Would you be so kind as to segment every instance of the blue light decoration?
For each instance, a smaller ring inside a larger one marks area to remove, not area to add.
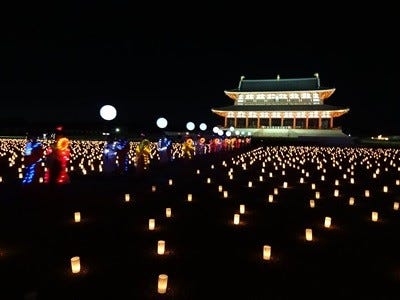
[[[24,185],[33,183],[40,176],[39,173],[38,167],[40,166],[40,163],[43,159],[43,152],[42,143],[41,143],[35,139],[31,139],[27,143],[25,147],[24,156],[24,161],[26,165],[25,167],[24,174],[22,181],[23,186]]]

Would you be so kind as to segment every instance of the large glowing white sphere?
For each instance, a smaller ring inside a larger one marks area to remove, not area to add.
[[[224,133],[222,129],[219,129],[217,133],[219,136],[222,136]]]
[[[216,125],[214,128],[213,126],[213,131],[214,133],[218,133],[219,129]]]
[[[187,122],[186,127],[189,131],[193,130],[195,128],[195,124],[192,122]]]
[[[164,128],[168,125],[168,121],[163,117],[161,117],[157,119],[156,123],[159,128]]]
[[[199,128],[203,131],[205,131],[207,129],[207,125],[205,123],[201,123],[199,126]]]
[[[227,137],[230,137],[231,135],[231,131],[226,131],[226,133],[225,133]]]
[[[100,116],[105,120],[112,120],[116,117],[117,113],[117,112],[114,106],[110,105],[105,105],[101,107],[100,112]]]

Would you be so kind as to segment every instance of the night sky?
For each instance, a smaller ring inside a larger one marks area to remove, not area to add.
[[[324,103],[350,108],[350,112],[336,121],[347,134],[400,134],[400,120],[398,116],[397,76],[399,47],[395,30],[398,13],[394,7],[361,6],[354,8],[334,6],[333,2],[315,5],[264,2],[259,5],[249,2],[240,3],[190,2],[185,6],[168,3],[143,3],[137,6],[134,1],[65,1],[69,4],[32,4],[23,7],[10,7],[1,22],[0,53],[0,127],[22,127],[63,124],[67,127],[88,127],[102,125],[125,126],[142,130],[156,128],[156,118],[161,116],[167,119],[171,130],[184,130],[186,122],[192,121],[196,124],[203,122],[210,126],[224,123],[222,119],[211,112],[211,108],[232,105],[232,101],[224,94],[224,90],[236,88],[242,75],[249,79],[273,79],[279,74],[281,78],[310,77],[318,71],[323,86],[336,87],[336,92]],[[99,114],[100,107],[105,104],[114,105],[119,113],[114,121],[104,121]]]

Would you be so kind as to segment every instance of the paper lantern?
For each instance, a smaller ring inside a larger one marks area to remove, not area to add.
[[[312,198],[309,202],[310,207],[313,208],[315,207],[315,202]]]
[[[221,192],[223,191],[223,189],[222,185],[219,185],[218,187],[218,191]]]
[[[125,196],[125,201],[128,202],[130,201],[130,194],[126,193]]]
[[[278,188],[274,188],[274,195],[278,195]]]
[[[192,194],[188,194],[187,197],[187,201],[190,202],[192,201]]]
[[[155,192],[156,190],[156,186],[154,184],[151,189],[152,192]]]
[[[286,182],[283,183],[283,188],[287,189],[286,188],[288,187],[288,183]]]
[[[248,183],[248,187],[251,188],[252,186],[252,181],[249,181]]]
[[[76,223],[77,221],[77,223],[81,221],[81,213],[79,212],[75,212],[74,215],[74,219]]]
[[[259,176],[259,181],[262,182],[263,182],[263,176]]]
[[[370,191],[369,190],[365,190],[365,194],[364,192],[365,196],[366,197],[370,197]]]
[[[158,277],[158,285],[157,290],[159,294],[165,294],[167,289],[168,279],[168,275],[164,274],[160,274]]]
[[[155,228],[155,219],[149,219],[148,224],[149,231],[150,230],[154,230]]]
[[[234,224],[237,225],[240,223],[240,214],[234,214]]]
[[[224,191],[223,193],[223,197],[226,198],[228,197],[228,191]]]
[[[240,214],[244,214],[245,212],[245,206],[246,205],[242,204],[240,206]]]
[[[210,184],[211,182],[211,178],[207,178],[207,183]]]
[[[70,259],[71,263],[71,267],[72,273],[79,273],[81,268],[80,262],[80,258],[79,256],[75,256]]]
[[[311,189],[314,190],[316,189],[316,184],[314,183],[311,184]]]
[[[171,217],[172,213],[172,212],[171,208],[166,208],[166,217],[169,218]]]
[[[339,195],[339,190],[335,189],[334,192],[334,197],[338,197]]]
[[[355,201],[355,198],[354,197],[350,197],[349,200],[349,205],[354,205]]]
[[[383,186],[383,192],[386,193],[388,192],[388,186]]]
[[[169,179],[168,183],[170,186],[173,185],[173,180],[171,179]]]
[[[157,254],[162,255],[165,253],[165,241],[163,240],[159,240],[157,244]]]
[[[312,241],[313,237],[312,233],[312,229],[308,228],[305,230],[306,236],[306,240],[308,241]]]
[[[304,183],[304,178],[302,176],[299,181],[300,183]]]
[[[393,207],[394,210],[398,210],[399,208],[399,202],[394,202]]]
[[[274,197],[271,193],[268,197],[268,202],[272,203],[273,201],[273,197]]]
[[[320,192],[318,191],[315,192],[315,197],[316,199],[320,199]]]
[[[329,228],[331,225],[331,217],[326,216],[325,219],[324,223],[324,227]]]
[[[373,211],[371,215],[371,217],[372,221],[376,222],[378,219],[378,212]]]
[[[271,246],[269,245],[264,245],[263,248],[263,259],[266,260],[270,260],[271,256]]]

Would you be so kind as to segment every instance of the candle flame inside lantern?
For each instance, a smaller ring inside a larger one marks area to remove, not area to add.
[[[167,218],[171,217],[172,213],[172,212],[171,208],[166,208],[166,216]]]
[[[373,211],[371,215],[372,221],[376,222],[378,219],[378,212]]]
[[[234,214],[234,224],[237,225],[240,223],[240,214]]]
[[[74,218],[75,222],[80,222],[81,220],[81,213],[79,212],[75,212],[74,214]]]
[[[149,229],[150,230],[154,230],[155,228],[155,219],[149,219],[148,225]]]
[[[308,241],[312,241],[313,237],[312,233],[312,229],[308,228],[305,230],[306,236],[306,240]]]
[[[331,217],[326,216],[325,219],[324,223],[324,227],[329,228],[331,225]]]
[[[269,245],[264,245],[263,248],[263,259],[266,260],[270,260],[271,256],[271,246]]]
[[[79,273],[81,268],[80,262],[80,258],[79,256],[75,256],[73,257],[72,257],[70,261],[71,261],[71,267],[72,273]]]
[[[159,255],[163,255],[165,252],[165,241],[163,240],[159,240],[157,244],[157,254]]]
[[[160,274],[158,277],[158,285],[157,290],[159,294],[165,294],[167,289],[168,279],[168,275],[164,274]]]

